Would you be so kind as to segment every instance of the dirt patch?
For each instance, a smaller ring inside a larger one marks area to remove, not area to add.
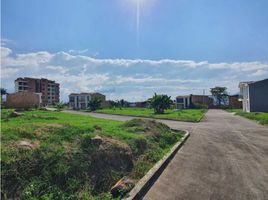
[[[28,149],[30,150],[35,149],[40,147],[40,142],[38,141],[22,140],[18,141],[12,144],[12,147],[23,149]]]
[[[45,124],[47,125],[42,125],[38,126],[38,127],[34,132],[34,133],[36,136],[40,136],[45,133],[50,132],[56,129],[60,129],[65,127],[65,125],[59,124]]]
[[[124,177],[118,181],[111,189],[111,195],[112,193],[113,197],[117,197],[121,196],[121,197],[128,193],[134,186],[136,182],[136,181],[131,179],[127,177]]]
[[[25,114],[23,113],[22,113],[14,111],[15,112],[10,113],[9,117],[10,116],[11,117],[16,117],[23,116]]]
[[[139,133],[139,132],[148,135],[152,135],[157,137],[161,135],[163,132],[170,131],[170,128],[166,125],[160,122],[156,122],[155,120],[139,119],[135,119],[125,122],[123,126],[128,129],[136,132]]]

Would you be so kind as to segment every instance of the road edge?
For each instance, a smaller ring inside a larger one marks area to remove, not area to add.
[[[176,154],[178,151],[183,145],[189,137],[190,135],[189,131],[185,130],[182,130],[186,132],[182,139],[174,145],[170,151],[159,161],[151,168],[143,178],[139,180],[139,181],[131,191],[125,199],[128,200],[138,200],[143,198],[154,183],[162,173]]]
[[[179,120],[168,118],[155,118],[147,116],[137,115],[132,115],[116,114],[106,113],[102,112],[104,113],[100,112],[93,112],[91,113],[102,114],[106,114],[111,115],[122,116],[131,117],[138,118],[142,118],[154,120],[166,120],[178,122],[182,122],[197,123],[201,122],[201,121],[205,115],[205,112],[204,115],[197,121],[191,121],[183,120]]]

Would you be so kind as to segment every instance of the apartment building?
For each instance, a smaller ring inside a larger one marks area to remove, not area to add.
[[[84,109],[88,108],[88,104],[93,98],[97,98],[101,99],[101,107],[105,107],[106,103],[106,99],[105,95],[98,93],[71,93],[69,96],[69,104],[71,108],[76,109]]]
[[[60,92],[60,84],[54,81],[43,78],[39,79],[31,78],[27,77],[23,78],[20,77],[15,80],[15,92],[27,91],[36,93],[41,94],[41,97],[42,105],[52,105],[59,102]]]

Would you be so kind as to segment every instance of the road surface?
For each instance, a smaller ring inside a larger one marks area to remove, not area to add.
[[[143,198],[149,200],[204,200],[208,199],[215,200],[268,200],[268,126],[263,126],[254,122],[221,110],[209,110],[202,121],[198,123],[179,122],[166,120],[158,120],[176,129],[187,130],[192,134],[183,147],[176,155],[158,179]],[[135,118],[133,117],[112,115],[106,114],[89,113],[79,112],[80,114],[89,115],[96,117],[123,121]],[[66,111],[69,112],[78,112],[74,111]]]

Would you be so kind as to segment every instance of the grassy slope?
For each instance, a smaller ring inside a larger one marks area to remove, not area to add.
[[[252,113],[243,112],[242,109],[228,109],[227,111],[231,112],[235,112],[237,115],[242,116],[249,119],[257,121],[261,124],[268,124],[268,113],[260,112],[250,112]]]
[[[180,139],[181,135],[174,135],[170,129],[159,124],[155,127],[148,128],[145,124],[132,121],[126,123],[108,120],[98,119],[90,117],[65,113],[42,111],[34,111],[26,112],[25,115],[15,118],[7,118],[8,114],[8,110],[2,110],[1,131],[2,149],[2,169],[1,173],[2,177],[1,191],[7,194],[16,196],[22,195],[24,199],[61,199],[65,198],[74,199],[110,199],[109,188],[118,180],[123,176],[131,174],[136,178],[140,178],[160,159],[167,153],[174,143]],[[134,168],[130,173],[123,170],[108,169],[107,174],[100,181],[100,185],[95,189],[92,187],[93,183],[88,171],[92,164],[88,159],[91,152],[83,149],[81,144],[88,138],[91,138],[97,134],[103,137],[110,137],[130,146],[133,153]],[[22,140],[40,143],[40,147],[33,150],[18,149],[14,144]],[[141,152],[137,144],[144,141],[148,144],[146,150]],[[159,136],[149,135],[142,134],[149,130],[161,132]]]
[[[154,113],[153,109],[143,108],[121,108],[123,109],[117,108],[113,108],[115,109],[102,109],[97,111],[97,112],[102,113],[116,114],[125,115],[130,115],[143,117],[160,118],[167,119],[171,119],[181,121],[183,121],[198,122],[203,116],[206,111],[207,110],[201,109],[187,109],[178,111],[174,110],[166,110],[164,114],[154,114]]]

